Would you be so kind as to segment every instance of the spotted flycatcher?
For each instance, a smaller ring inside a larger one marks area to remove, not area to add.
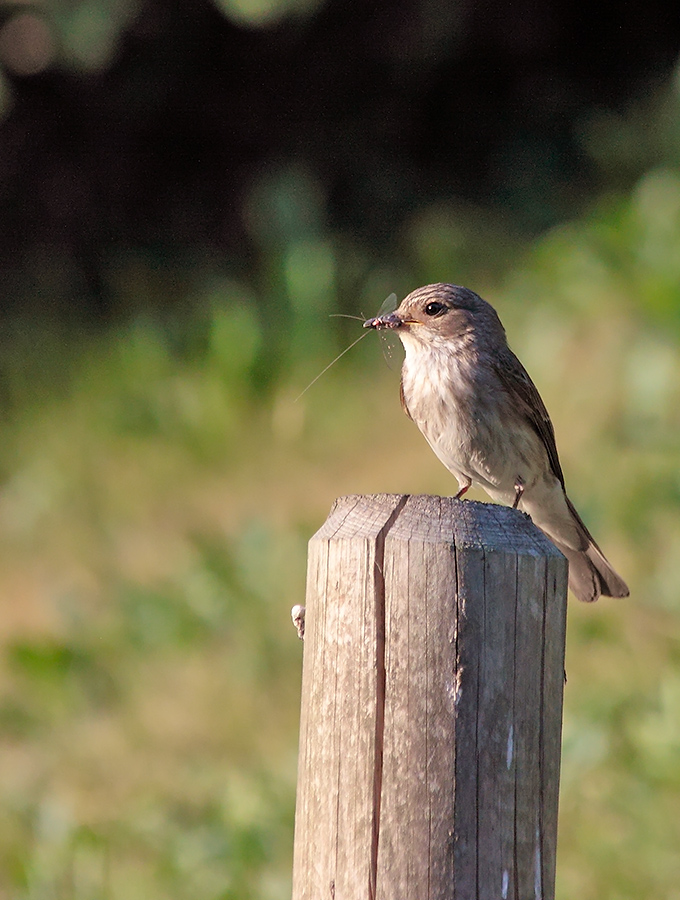
[[[492,499],[525,510],[569,561],[569,585],[580,601],[593,602],[601,595],[616,597],[628,596],[628,588],[603,555],[566,494],[552,423],[535,385],[507,343],[505,331],[494,308],[468,288],[449,284],[434,284],[417,289],[404,299],[396,311],[367,320],[363,327],[395,330],[406,349],[401,381],[401,397],[404,411],[415,422],[440,460],[458,478],[458,499],[474,484],[483,487]]]

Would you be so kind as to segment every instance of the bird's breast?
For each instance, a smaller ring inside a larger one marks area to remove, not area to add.
[[[402,373],[403,391],[409,413],[442,463],[460,480],[461,476],[485,488],[494,498],[504,502],[512,502],[518,476],[527,484],[535,482],[535,476],[545,468],[545,451],[536,433],[523,422],[509,421],[503,413],[504,396],[496,381],[490,377],[483,377],[484,369],[479,360],[454,353],[443,354],[432,350],[409,354],[408,350]]]
[[[471,372],[467,371],[467,367],[452,355],[434,352],[423,353],[410,360],[407,354],[402,373],[403,391],[409,413],[437,454],[449,468],[455,468],[456,461],[462,457],[461,462],[472,451],[480,425],[478,418],[481,406]]]

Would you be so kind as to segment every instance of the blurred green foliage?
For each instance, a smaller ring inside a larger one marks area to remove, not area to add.
[[[513,344],[538,383],[553,414],[570,491],[598,538],[632,586],[631,600],[570,607],[558,885],[559,898],[640,900],[677,897],[680,787],[680,302],[680,172],[667,166],[646,173],[631,193],[603,199],[586,217],[555,229],[528,249],[503,234],[501,220],[439,207],[404,230],[402,262],[376,269],[344,240],[306,225],[282,203],[268,226],[268,268],[258,285],[204,270],[187,279],[189,297],[170,314],[140,316],[106,334],[6,339],[2,384],[8,400],[2,431],[0,512],[3,612],[0,693],[0,896],[10,898],[284,898],[289,895],[301,649],[289,620],[289,608],[303,598],[306,543],[337,494],[358,491],[451,492],[450,480],[398,409],[396,375],[383,365],[375,336],[362,342],[296,403],[307,381],[360,330],[358,321],[327,318],[334,310],[370,314],[389,291],[458,273],[497,303]],[[276,295],[277,322],[258,316],[260,293]],[[488,260],[490,234],[500,252]]]

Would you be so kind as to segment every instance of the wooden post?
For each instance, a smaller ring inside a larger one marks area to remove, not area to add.
[[[310,541],[292,900],[553,900],[555,868],[567,585],[567,561],[523,513],[496,505],[426,496],[347,496],[337,500],[325,524]]]

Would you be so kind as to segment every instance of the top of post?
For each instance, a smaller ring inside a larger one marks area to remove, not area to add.
[[[380,535],[391,540],[404,541],[413,540],[428,543],[449,543],[460,548],[507,551],[517,554],[561,557],[560,553],[550,540],[535,526],[528,515],[515,509],[490,503],[426,495],[377,494],[344,496],[336,500],[325,523],[313,537],[313,541],[343,540],[360,538],[373,539]]]

